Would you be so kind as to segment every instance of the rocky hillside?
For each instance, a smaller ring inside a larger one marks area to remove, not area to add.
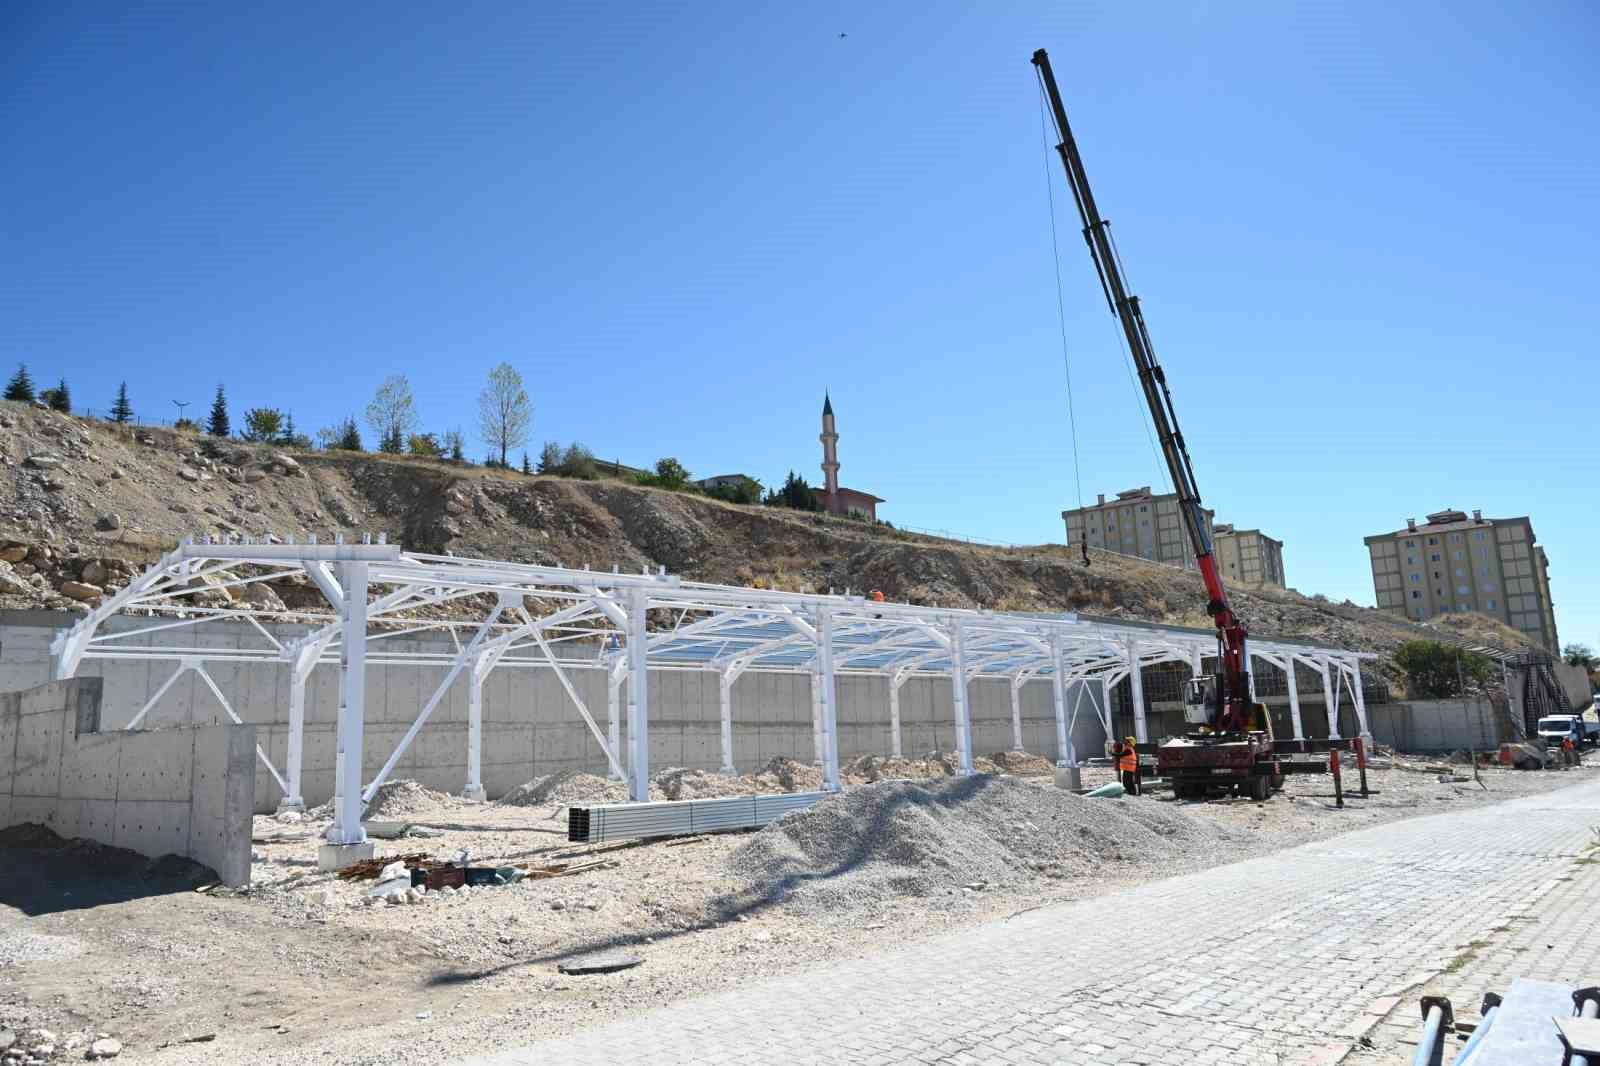
[[[757,506],[743,506],[609,481],[581,482],[405,458],[346,453],[293,452],[169,430],[121,427],[0,401],[0,607],[76,607],[96,600],[187,534],[384,532],[410,550],[601,567],[663,566],[688,578],[793,590],[880,589],[892,600],[1025,611],[1072,610],[1094,615],[1206,626],[1201,585],[1193,574],[1112,557],[1100,557],[1088,568],[1062,545],[997,550],[878,529],[853,521]],[[1435,627],[1413,625],[1369,609],[1276,591],[1237,594],[1238,610],[1255,633],[1383,652],[1418,635],[1450,635],[1511,648],[1525,644],[1520,634],[1479,615],[1453,617]],[[284,585],[255,592],[264,608],[321,602],[313,591]]]

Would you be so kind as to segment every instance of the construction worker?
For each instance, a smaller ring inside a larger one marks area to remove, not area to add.
[[[1134,736],[1128,736],[1114,746],[1113,751],[1122,785],[1127,793],[1136,796],[1142,794],[1138,757]]]
[[[874,588],[870,593],[870,599],[875,603],[881,603],[885,602],[885,597],[883,591]]]
[[[1581,765],[1575,744],[1570,736],[1562,738],[1561,746],[1563,767]]]

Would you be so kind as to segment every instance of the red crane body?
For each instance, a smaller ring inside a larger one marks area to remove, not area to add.
[[[1250,732],[1253,703],[1249,690],[1247,631],[1232,610],[1218,568],[1190,458],[1178,422],[1163,369],[1157,362],[1137,296],[1129,293],[1107,220],[1099,214],[1045,49],[1039,49],[1032,57],[1056,127],[1059,153],[1083,224],[1083,233],[1109,305],[1122,327],[1178,499],[1178,505],[1208,597],[1207,611],[1214,620],[1218,637],[1218,674],[1190,683],[1198,686],[1197,696],[1187,701],[1193,707],[1205,706],[1205,722],[1190,720],[1209,729],[1212,736],[1237,739]],[[1211,691],[1205,691],[1205,680],[1211,681]]]

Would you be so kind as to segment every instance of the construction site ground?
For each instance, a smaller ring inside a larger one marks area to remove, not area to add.
[[[937,804],[904,812],[883,801],[930,796],[897,784],[854,785],[813,836],[843,848],[840,817],[856,817],[854,853],[800,855],[812,844],[798,829],[784,837],[747,833],[640,843],[573,845],[566,842],[564,809],[555,805],[470,804],[414,787],[392,790],[392,808],[377,815],[442,829],[443,836],[379,842],[380,856],[421,852],[446,858],[471,848],[474,863],[605,863],[570,876],[428,895],[419,903],[366,905],[369,882],[347,882],[316,870],[316,832],[326,822],[256,819],[259,843],[249,892],[197,891],[187,869],[120,866],[112,849],[9,846],[0,850],[0,1030],[50,1029],[59,1055],[77,1056],[101,1032],[122,1041],[124,1059],[168,1063],[433,1062],[551,1039],[682,1001],[851,960],[867,960],[971,927],[983,927],[1164,881],[1395,819],[1475,808],[1596,779],[1595,770],[1529,772],[1455,767],[1442,782],[1437,763],[1410,759],[1368,772],[1374,795],[1360,799],[1350,774],[1345,809],[1335,810],[1327,776],[1290,777],[1284,793],[1264,805],[1241,799],[1177,804],[1168,793],[1112,800],[1083,800],[1055,789],[1048,776],[952,780],[939,775]],[[563,976],[557,964],[614,945],[643,958],[636,968],[605,976]],[[990,844],[1020,824],[1018,850],[1055,854],[1057,862],[1008,863]],[[1109,770],[1090,768],[1084,785],[1110,780]],[[1256,901],[1249,892],[1227,907],[1249,911]],[[1352,850],[1344,856],[1356,868],[1368,860]],[[980,809],[994,822],[961,821]],[[1195,900],[1196,915],[1218,904]]]

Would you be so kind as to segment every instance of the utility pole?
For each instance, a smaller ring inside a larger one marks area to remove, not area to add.
[[[172,402],[178,407],[178,421],[184,421],[184,409],[188,406],[190,402],[173,400]]]

